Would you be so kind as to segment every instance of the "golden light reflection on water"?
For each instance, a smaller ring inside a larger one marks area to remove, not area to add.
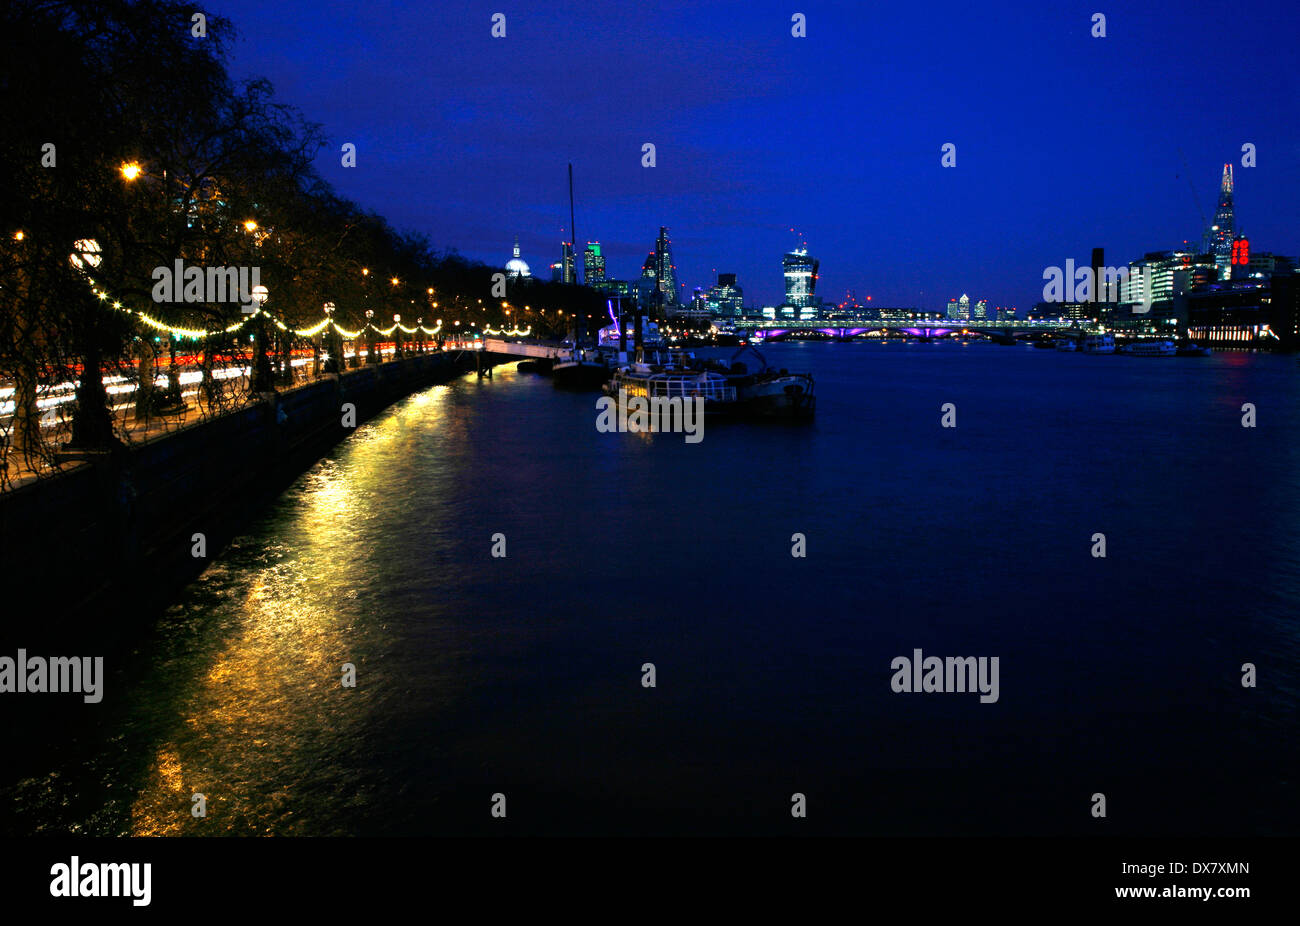
[[[225,624],[214,635],[225,637],[181,697],[173,735],[158,744],[131,809],[131,835],[290,834],[302,831],[311,809],[299,807],[314,779],[328,778],[339,756],[349,756],[363,735],[376,702],[364,686],[342,688],[342,663],[353,662],[362,674],[367,653],[383,653],[388,638],[357,603],[354,583],[378,573],[375,549],[353,521],[383,500],[388,474],[407,443],[437,427],[449,408],[444,387],[435,387],[360,430],[337,460],[328,460],[306,477],[286,515],[266,537],[267,547],[260,563],[236,571],[235,603],[220,606]],[[193,793],[206,796],[206,818],[198,819],[190,813]]]

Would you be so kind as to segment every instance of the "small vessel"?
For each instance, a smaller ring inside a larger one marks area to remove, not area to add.
[[[1116,349],[1115,340],[1113,334],[1090,334],[1083,339],[1082,352],[1092,354],[1114,354]]]
[[[637,362],[616,368],[604,389],[606,393],[622,402],[635,397],[669,399],[681,398],[686,400],[703,399],[704,414],[728,413],[735,410],[736,390],[722,374],[712,371],[683,369],[671,365],[667,366]]]
[[[745,416],[808,419],[814,416],[816,401],[813,376],[805,373],[792,373],[784,369],[772,369],[765,358],[754,346],[747,346],[736,353],[726,368],[714,361],[694,367],[721,373],[736,390],[737,413]],[[757,357],[761,365],[757,371],[752,372],[738,359],[748,351]]]
[[[1177,346],[1176,356],[1208,356],[1212,354],[1212,349],[1208,347],[1198,345],[1191,340]]]
[[[611,370],[604,356],[596,350],[577,347],[567,349],[554,359],[551,366],[551,375],[556,386],[563,388],[580,389],[598,389],[610,378]]]
[[[1079,349],[1079,343],[1075,338],[1068,337],[1057,340],[1055,346],[1057,350],[1063,352],[1077,352]]]
[[[578,316],[575,312],[571,340],[565,342],[565,347],[552,359],[551,374],[556,387],[579,389],[598,388],[609,379],[611,370],[604,356],[596,349],[584,349],[583,342],[585,333],[580,326]],[[574,223],[573,172],[571,162],[568,167],[568,177],[571,218],[570,230],[572,243],[577,241]]]
[[[1120,352],[1128,355],[1148,357],[1171,357],[1176,355],[1177,349],[1173,341],[1165,340],[1152,340],[1150,341],[1138,341],[1125,345]]]

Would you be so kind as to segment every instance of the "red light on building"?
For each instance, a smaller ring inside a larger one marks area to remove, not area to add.
[[[1233,241],[1231,263],[1234,265],[1240,265],[1244,266],[1249,264],[1249,243],[1247,238],[1243,238]]]

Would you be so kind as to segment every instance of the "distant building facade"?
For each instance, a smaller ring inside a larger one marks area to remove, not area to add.
[[[782,265],[785,284],[785,301],[781,307],[783,314],[789,317],[806,318],[816,317],[820,306],[816,293],[819,267],[819,261],[809,255],[806,248],[801,247],[788,252],[783,256]]]
[[[504,269],[509,278],[514,279],[527,278],[531,276],[529,265],[520,257],[520,244],[516,235],[513,248],[513,255],[511,259],[507,261]]]
[[[717,283],[707,291],[706,302],[709,312],[715,317],[740,317],[743,313],[743,290],[736,281],[736,274],[732,273],[718,274]]]
[[[605,281],[605,258],[602,253],[600,242],[588,242],[583,257],[584,274],[583,278],[586,285],[593,286]]]

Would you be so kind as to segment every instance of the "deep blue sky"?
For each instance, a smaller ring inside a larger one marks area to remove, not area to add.
[[[567,163],[574,162],[578,241],[601,240],[614,278],[635,277],[662,223],[669,227],[681,281],[707,287],[717,272],[736,272],[750,304],[780,301],[780,255],[802,234],[821,265],[820,292],[838,302],[849,288],[873,303],[938,309],[961,292],[1025,310],[1041,297],[1043,267],[1105,247],[1110,265],[1201,237],[1201,209],[1211,218],[1223,162],[1237,163],[1237,217],[1255,250],[1300,253],[1300,82],[1296,66],[1300,3],[1278,2],[939,2],[887,4],[651,2],[342,2],[215,0],[208,8],[231,19],[240,33],[231,64],[235,77],[267,76],[281,98],[323,125],[332,140],[318,167],[341,193],[444,246],[497,265],[507,260],[515,233],[534,272],[546,275],[568,233]],[[358,146],[358,167],[342,169],[338,147],[349,140]],[[1239,167],[1244,142],[1258,146],[1258,167]],[[791,14],[806,14],[808,38],[791,38]],[[1091,38],[1091,14],[1107,14],[1107,38]],[[507,38],[490,38],[491,15],[507,15]],[[940,167],[940,146],[957,144],[957,167]],[[643,142],[657,145],[657,167],[640,166]]]

